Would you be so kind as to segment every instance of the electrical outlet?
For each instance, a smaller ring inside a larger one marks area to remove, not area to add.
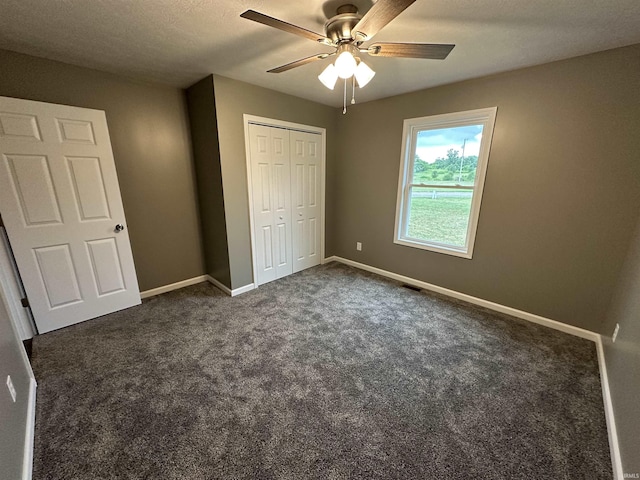
[[[618,334],[619,332],[619,328],[621,327],[617,323],[613,333],[612,338],[612,342],[615,342]]]
[[[12,382],[10,375],[9,376],[8,374],[6,383],[7,387],[8,388],[12,398],[13,402],[16,402],[16,391]]]
[[[358,251],[362,251],[362,243],[360,242],[356,242],[356,250]]]

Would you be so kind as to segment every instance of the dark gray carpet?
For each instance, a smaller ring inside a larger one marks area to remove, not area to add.
[[[432,294],[408,290],[397,283],[335,263],[304,271],[231,299],[209,284],[200,284],[144,301],[143,305],[35,338],[32,357],[38,384],[34,479],[379,479],[611,479],[612,474],[595,347],[592,342]]]

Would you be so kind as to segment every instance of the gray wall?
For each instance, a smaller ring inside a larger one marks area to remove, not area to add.
[[[251,260],[249,214],[243,114],[249,114],[313,126],[323,127],[327,129],[327,164],[332,166],[336,149],[335,145],[336,133],[334,128],[337,109],[299,98],[223,77],[214,75],[214,85],[224,192],[225,208],[231,270],[232,288],[237,288],[252,283],[252,264]],[[331,210],[327,207],[326,218],[327,228],[334,221]],[[327,166],[327,177],[333,174],[332,167]],[[324,88],[319,83],[313,88]]]
[[[183,91],[176,88],[136,82],[114,75],[43,59],[0,50],[0,95],[104,110],[107,118],[140,288],[145,290],[204,274],[204,263],[202,258],[186,104]]]
[[[339,119],[339,155],[331,158],[331,174],[328,178],[328,198],[338,206],[327,235],[328,251],[347,258],[583,328],[599,332],[633,232],[632,219],[640,209],[640,161],[640,114],[640,45],[628,47],[352,106],[346,116]],[[494,106],[498,109],[473,259],[464,259],[393,244],[393,238],[403,119]],[[363,252],[356,252],[356,241],[363,241]]]
[[[605,326],[607,336],[603,338],[603,343],[611,393],[623,465],[625,473],[640,473],[640,306],[640,220],[635,235],[627,255],[624,268]],[[617,323],[621,326],[615,343],[611,342],[610,337]]]
[[[214,91],[213,76],[210,75],[192,86],[187,91],[187,96],[194,161],[196,171],[202,239],[207,273],[231,289],[231,278],[223,193]]]
[[[2,294],[0,293],[0,423],[0,466],[2,478],[11,479],[17,479],[22,478],[23,459],[28,411],[29,388],[31,376],[30,369],[24,360],[24,352],[23,347],[13,329]],[[5,383],[8,375],[10,374],[17,394],[15,404],[12,400]]]

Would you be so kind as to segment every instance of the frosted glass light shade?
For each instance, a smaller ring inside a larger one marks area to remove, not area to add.
[[[329,64],[325,69],[318,77],[318,78],[325,86],[331,90],[333,90],[338,78],[338,74],[337,70],[333,64]]]
[[[367,65],[361,60],[359,64],[358,64],[354,74],[358,83],[358,86],[361,88],[368,84],[375,75],[375,72]]]
[[[339,77],[345,79],[350,78],[354,73],[356,69],[357,65],[356,61],[354,57],[350,51],[344,51],[339,54],[335,62],[335,66]]]

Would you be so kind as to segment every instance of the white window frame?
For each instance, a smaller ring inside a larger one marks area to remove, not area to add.
[[[406,119],[403,126],[403,139],[398,188],[394,238],[394,243],[410,247],[472,259],[473,252],[482,197],[497,110],[497,107],[487,108],[418,118]],[[407,233],[410,201],[409,197],[412,187],[435,187],[436,185],[411,183],[414,166],[417,134],[421,131],[456,127],[483,124],[482,140],[478,158],[478,163],[475,180],[473,187],[447,186],[438,185],[437,188],[464,189],[473,188],[473,194],[468,228],[465,246],[460,247],[408,237]]]

